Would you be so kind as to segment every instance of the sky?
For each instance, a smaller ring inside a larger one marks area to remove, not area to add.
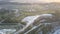
[[[60,0],[0,0],[1,1],[7,1],[14,2],[25,3],[38,3],[43,2],[41,3],[45,3],[49,2],[47,3],[52,2],[60,2]]]

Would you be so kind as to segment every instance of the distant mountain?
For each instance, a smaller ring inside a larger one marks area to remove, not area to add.
[[[4,5],[8,4],[15,5],[50,5],[54,4],[59,5],[60,3],[53,2],[51,3],[22,3],[14,2],[10,2],[0,1],[0,5]]]
[[[12,4],[18,4],[20,3],[12,2],[8,2],[0,1],[0,5]]]
[[[53,2],[51,3],[24,3],[12,2],[8,2],[0,1],[0,7],[7,8],[12,9],[10,8],[15,8],[22,9],[23,7],[23,10],[26,9],[28,10],[29,7],[31,9],[32,6],[32,9],[35,9],[35,7],[39,6],[38,7],[40,8],[36,8],[36,9],[43,10],[56,10],[60,9],[60,3]],[[37,6],[35,6],[36,4]]]
[[[8,4],[15,5],[31,5],[31,3],[24,3],[12,2],[8,2],[0,1],[0,5],[7,5],[5,4],[10,5]]]
[[[39,4],[42,8],[43,7],[42,9],[46,10],[44,9],[49,10],[60,10],[60,3],[52,2],[53,3],[49,3]]]

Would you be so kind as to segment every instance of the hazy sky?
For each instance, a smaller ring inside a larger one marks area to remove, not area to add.
[[[22,3],[20,2],[27,3],[25,2],[31,3],[35,3],[46,2],[60,2],[60,0],[2,0],[5,1],[10,1],[14,2],[18,2]]]

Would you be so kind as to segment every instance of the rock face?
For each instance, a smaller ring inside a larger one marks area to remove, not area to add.
[[[41,14],[41,15],[29,16],[28,16],[21,20],[23,21],[21,22],[32,23],[37,20],[37,22],[40,18],[40,20],[43,19],[47,18],[46,19],[48,18],[52,18],[54,16],[51,14]]]
[[[22,18],[22,22],[29,23],[33,23],[35,19],[36,20],[39,16],[39,15],[35,16],[28,16],[23,19]]]
[[[36,20],[35,19],[33,24],[36,25],[40,24],[41,23],[51,23],[49,22],[55,21],[55,16],[51,14],[41,14]]]
[[[59,22],[55,22],[56,23],[52,23],[50,26],[52,27],[51,32],[53,34],[60,34],[60,23]]]
[[[60,29],[59,29],[57,30],[52,34],[60,34]]]
[[[31,16],[25,17],[26,18],[22,19],[23,20],[21,21],[26,23],[26,26],[22,29],[23,31],[28,28],[28,27],[32,25],[32,27],[37,25],[40,24],[40,21],[44,22],[48,19],[52,19],[53,15],[51,14],[40,14],[42,15]]]
[[[45,28],[42,28],[42,30],[37,33],[42,34],[60,34],[60,22],[59,24],[60,21],[56,21],[56,19],[55,15],[51,14],[41,14],[41,15],[29,16],[28,16],[21,20],[23,21],[21,22],[25,22],[26,24],[26,26],[22,29],[23,31],[26,30],[29,26],[33,25],[32,28],[35,26],[39,25],[41,23],[52,23],[49,25],[45,25],[47,26],[42,25],[44,26],[41,26]],[[38,28],[40,29],[41,27]],[[37,30],[38,30],[38,29],[37,28]],[[41,31],[42,31],[42,32],[41,33]],[[46,31],[46,32],[45,33],[45,31]]]

